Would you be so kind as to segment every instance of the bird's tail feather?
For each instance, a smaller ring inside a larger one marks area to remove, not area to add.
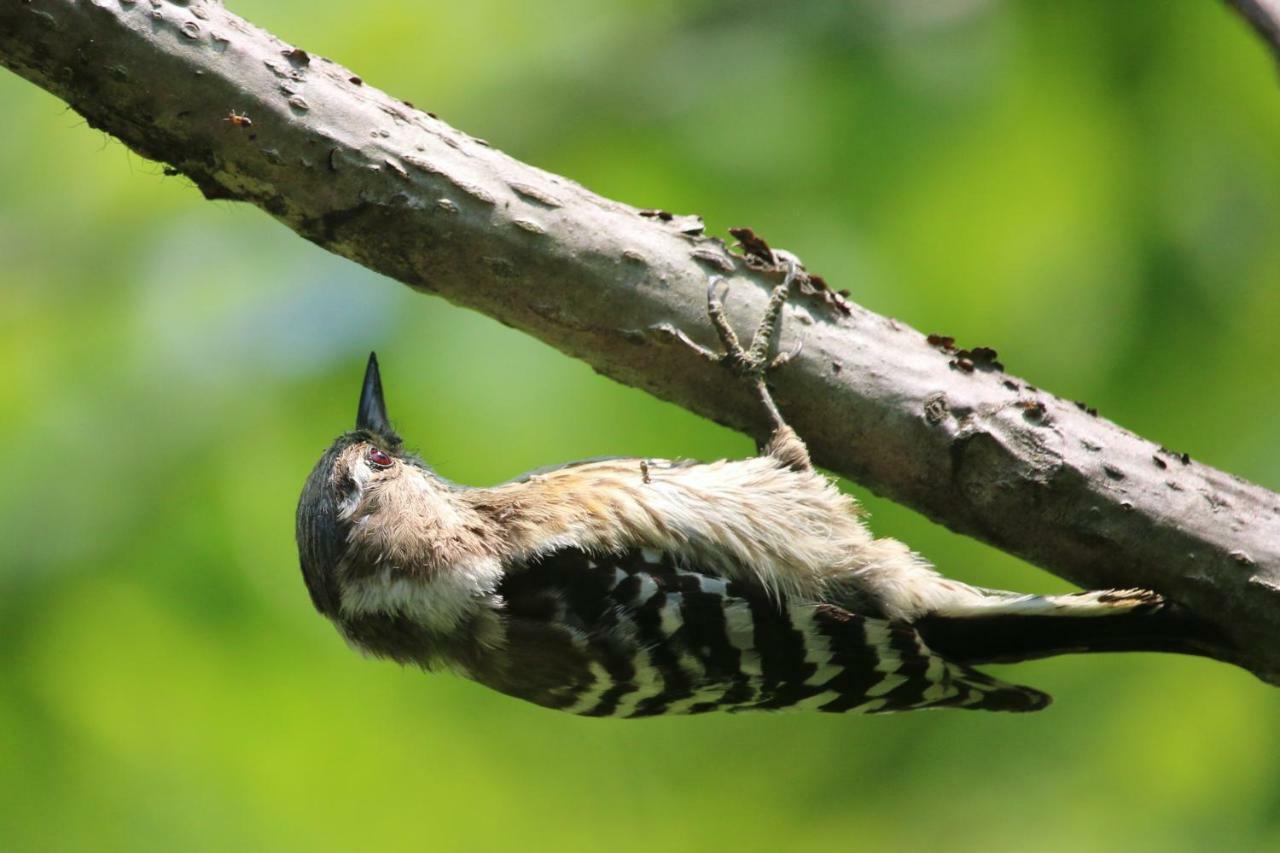
[[[1206,655],[1211,634],[1207,626],[1153,592],[1145,590],[1105,590],[1057,596],[1026,596],[1009,593],[989,592],[980,605],[952,608],[931,614],[913,623],[929,647],[948,659],[967,664],[1016,662],[1069,653],[1116,651],[1159,651]]]
[[[967,666],[948,661],[948,687],[943,698],[923,701],[907,709],[918,709],[953,708],[957,709],[1022,713],[1042,710],[1051,704],[1052,698],[1048,694],[1027,686],[1008,683]]]
[[[934,610],[932,615],[960,618],[999,616],[1098,617],[1108,617],[1131,612],[1160,610],[1164,605],[1164,600],[1158,593],[1143,589],[1098,590],[1067,594],[1042,596],[964,586],[965,593],[942,603]]]

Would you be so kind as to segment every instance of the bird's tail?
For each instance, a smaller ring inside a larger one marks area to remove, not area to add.
[[[939,701],[918,704],[915,708],[954,708],[973,710],[1022,713],[1043,710],[1051,704],[1053,697],[1032,687],[1005,682],[967,666],[951,662],[950,666],[955,693]]]
[[[1016,662],[1069,653],[1116,651],[1156,651],[1206,655],[1211,635],[1207,626],[1155,593],[1145,589],[1094,591],[1054,596],[1035,596],[984,590],[980,597],[929,614],[913,623],[929,647],[944,657],[965,664]]]

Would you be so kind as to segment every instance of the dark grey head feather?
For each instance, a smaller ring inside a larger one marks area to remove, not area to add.
[[[339,506],[348,489],[356,487],[354,482],[340,483],[335,476],[337,460],[348,447],[367,438],[366,433],[354,432],[340,437],[326,452],[313,469],[304,486],[297,509],[296,520],[296,534],[302,572],[313,602],[318,611],[333,619],[339,612],[340,598],[336,568],[342,556],[350,529],[350,523],[339,519]]]

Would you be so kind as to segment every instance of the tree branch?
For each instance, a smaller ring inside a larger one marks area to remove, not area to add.
[[[744,234],[747,256],[732,254],[693,217],[654,215],[597,196],[568,180],[526,165],[371,87],[333,62],[292,47],[209,2],[31,0],[0,5],[0,63],[69,102],[93,126],[113,134],[134,150],[188,176],[210,198],[251,201],[311,241],[421,290],[431,291],[527,331],[612,377],[762,438],[769,424],[747,391],[658,330],[669,323],[710,344],[704,297],[710,272],[731,279],[730,314],[742,328],[758,317],[777,273],[766,249]],[[776,398],[819,462],[939,521],[1088,587],[1150,587],[1161,591],[1221,633],[1203,651],[1280,684],[1280,496],[1163,449],[1081,408],[1003,373],[988,351],[963,351],[839,299],[814,278],[807,294],[788,309],[784,348],[803,336],[805,352],[776,377]]]

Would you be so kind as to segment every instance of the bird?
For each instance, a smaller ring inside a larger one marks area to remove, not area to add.
[[[296,533],[302,574],[313,605],[353,647],[367,655],[465,677],[511,697],[582,716],[626,718],[755,710],[882,713],[943,708],[1016,712],[1040,711],[1051,702],[1047,693],[990,676],[975,667],[1078,651],[1189,650],[1176,608],[1151,589],[1120,589],[1041,595],[986,589],[946,577],[903,543],[872,535],[858,503],[813,466],[804,442],[782,418],[766,379],[798,352],[776,354],[773,340],[797,276],[796,264],[789,260],[748,345],[741,343],[725,315],[721,278],[709,280],[707,313],[724,349],[716,352],[669,328],[685,345],[753,388],[774,427],[757,456],[708,462],[633,458],[593,459],[534,471],[494,487],[471,487],[449,482],[409,449],[389,420],[376,353],[369,354],[354,427],[327,448],[307,479],[296,510]]]

